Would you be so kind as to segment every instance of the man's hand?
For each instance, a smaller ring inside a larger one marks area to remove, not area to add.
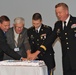
[[[27,58],[25,58],[21,57],[22,62],[23,61],[27,60]]]
[[[30,60],[31,58],[31,51],[29,50],[27,50],[27,60]]]
[[[33,60],[37,59],[37,57],[40,52],[40,51],[37,50],[37,51],[33,53],[29,53],[27,59],[29,60]]]
[[[37,54],[35,53],[34,53],[30,54],[30,56],[28,58],[28,60],[35,60],[37,58]]]

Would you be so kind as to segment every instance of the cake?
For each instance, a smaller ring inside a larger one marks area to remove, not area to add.
[[[7,60],[3,61],[0,61],[0,65],[19,65],[23,66],[21,65],[30,66],[41,66],[45,65],[44,61],[40,60],[30,60],[32,61],[28,60],[24,61],[14,60]]]

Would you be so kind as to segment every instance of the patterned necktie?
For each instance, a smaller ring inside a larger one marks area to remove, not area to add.
[[[66,21],[64,21],[64,30],[67,28],[66,23]]]

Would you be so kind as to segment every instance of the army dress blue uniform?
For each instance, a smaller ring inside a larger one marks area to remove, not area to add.
[[[42,50],[44,50],[45,47],[47,49],[48,45],[49,44],[53,44],[53,43],[57,37],[59,37],[61,42],[62,50],[62,57],[63,71],[64,75],[66,74],[67,75],[72,75],[71,72],[72,74],[74,70],[75,71],[74,74],[75,75],[76,75],[76,17],[72,17],[70,14],[70,18],[69,21],[65,30],[64,30],[62,25],[62,21],[57,21],[55,24],[54,30],[53,31],[51,35],[51,36],[48,37],[46,41],[42,44],[42,46],[40,46],[40,50],[44,49]],[[71,70],[73,71],[68,73],[70,74],[67,74],[65,73],[69,70]],[[44,47],[42,47],[43,45]]]
[[[52,32],[52,28],[48,26],[42,24],[40,30],[38,34],[35,30],[35,27],[32,26],[32,27],[28,29],[29,43],[30,41],[31,49],[32,54],[33,53],[38,50],[39,50],[40,45],[44,43],[44,42],[47,38],[48,37],[50,36]],[[43,60],[47,66],[49,70],[50,70],[55,67],[54,55],[54,51],[53,50],[52,45],[49,44],[47,48],[47,50],[41,50],[39,55],[38,56],[38,60]]]

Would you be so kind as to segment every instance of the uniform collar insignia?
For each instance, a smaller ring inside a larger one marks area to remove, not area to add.
[[[40,30],[43,31],[43,29]]]

